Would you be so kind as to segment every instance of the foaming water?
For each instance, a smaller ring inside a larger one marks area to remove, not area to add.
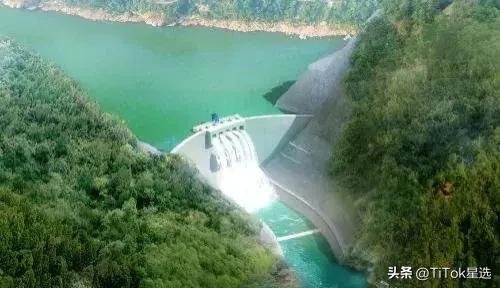
[[[248,212],[253,213],[277,200],[277,195],[272,185],[265,174],[260,168],[258,162],[258,157],[253,142],[245,130],[234,130],[233,131],[225,132],[212,139],[213,151],[219,171],[217,175],[217,182],[218,186],[224,194]]]
[[[217,177],[217,185],[226,196],[250,213],[256,214],[262,221],[268,225],[278,239],[285,261],[293,270],[301,286],[305,288],[366,288],[366,279],[363,273],[353,271],[337,262],[327,242],[321,234],[305,234],[296,238],[286,238],[286,236],[303,233],[317,228],[301,215],[278,200],[277,194],[266,175],[260,168],[257,154],[253,143],[246,130],[233,130],[219,133],[212,141],[213,148],[212,152],[218,170]]]

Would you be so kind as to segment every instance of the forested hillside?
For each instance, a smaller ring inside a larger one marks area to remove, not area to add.
[[[499,267],[500,259],[500,94],[500,26],[498,1],[456,1],[448,7],[443,1],[383,1],[384,16],[372,22],[361,37],[359,46],[352,57],[353,66],[345,79],[345,88],[353,107],[353,113],[344,130],[341,141],[332,160],[332,172],[358,200],[363,219],[363,227],[352,253],[351,262],[367,267],[374,266],[374,280],[388,282],[396,287],[500,287]],[[426,281],[393,279],[388,281],[388,267],[412,266],[414,271],[420,267],[448,267],[452,268],[487,267],[492,270],[493,280],[463,279],[430,279]]]
[[[226,201],[216,192],[197,179],[195,170],[173,155],[152,156],[136,149],[136,140],[120,121],[100,111],[77,85],[57,68],[47,63],[8,40],[2,39],[0,43],[0,287],[277,287],[282,286],[277,279],[282,270],[281,263],[260,245],[256,236],[260,228],[258,223]]]
[[[207,19],[276,22],[291,22],[295,24],[308,23],[319,23],[323,21],[333,24],[355,24],[360,23],[365,19],[370,16],[376,6],[377,0],[257,0],[222,0],[218,1],[204,0],[126,0],[114,1],[92,0],[60,0],[61,3],[74,7],[100,8],[112,13],[137,13],[154,12],[164,16],[167,23],[180,20],[185,17],[198,16]],[[45,0],[5,0],[9,2],[25,2],[24,6],[33,6],[41,3],[52,2]]]

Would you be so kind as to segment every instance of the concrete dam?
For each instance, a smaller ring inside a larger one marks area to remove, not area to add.
[[[286,241],[302,241],[320,232],[337,260],[343,261],[354,241],[359,222],[356,205],[339,187],[329,173],[329,164],[344,124],[349,117],[351,108],[342,88],[342,78],[350,67],[349,58],[358,41],[358,37],[353,37],[344,47],[313,63],[276,103],[277,108],[296,114],[269,115],[244,118],[237,115],[223,119],[222,123],[206,123],[194,128],[194,134],[176,147],[172,152],[180,154],[193,162],[210,185],[221,190],[224,194],[249,212],[266,210],[266,204],[273,209],[282,211],[285,218],[294,213],[283,212],[280,207],[270,203],[284,203],[285,209],[295,211],[313,224],[297,230],[290,229],[284,233],[278,229],[272,229],[264,223],[260,239],[282,255],[287,246],[307,253],[311,252],[306,244],[301,247],[295,246]],[[363,274],[343,273],[342,279],[334,279],[318,275],[335,275],[338,267],[330,266],[333,260],[327,260],[318,264],[317,274],[305,268],[301,273],[310,287],[366,287]],[[313,267],[306,261],[298,260],[303,267]],[[369,21],[378,16],[378,10],[370,17]],[[260,217],[266,221],[270,218]]]
[[[250,213],[254,213],[274,202],[280,201],[297,211],[314,224],[315,228],[286,235],[277,238],[265,223],[261,235],[261,239],[278,253],[282,254],[278,242],[318,233],[322,233],[339,260],[343,257],[343,238],[338,235],[334,223],[307,199],[300,195],[308,191],[294,191],[285,183],[281,183],[271,177],[265,169],[267,163],[271,163],[274,158],[287,157],[282,149],[295,144],[291,141],[302,131],[312,119],[311,115],[289,115],[268,115],[244,118],[238,115],[226,117],[217,122],[209,122],[193,127],[193,134],[173,149],[172,153],[180,154],[191,161],[198,169],[205,180],[212,186],[222,191],[225,196]]]
[[[236,163],[231,157],[248,157],[258,166],[262,165],[271,155],[282,147],[294,136],[305,127],[312,117],[307,115],[275,115],[259,116],[244,118],[238,115],[221,118],[218,123],[210,122],[193,127],[193,134],[174,148],[171,152],[182,155],[193,162],[210,185],[220,189],[220,174],[225,172],[231,162]],[[239,152],[243,155],[232,155]]]

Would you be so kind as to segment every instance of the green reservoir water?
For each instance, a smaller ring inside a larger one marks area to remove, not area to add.
[[[142,140],[162,149],[169,150],[189,135],[191,127],[202,121],[206,121],[213,112],[225,115],[238,113],[243,116],[281,113],[261,96],[286,82],[295,80],[306,69],[307,65],[341,46],[342,39],[311,39],[306,41],[280,34],[268,33],[241,33],[202,28],[155,28],[148,25],[93,22],[70,16],[33,11],[24,11],[0,7],[0,35],[7,36],[30,48],[61,67],[68,74],[75,79],[104,110],[117,115],[126,121],[128,127]],[[319,235],[312,235],[281,242],[287,264],[294,268],[302,285],[308,288],[365,287],[364,275],[349,270],[337,264],[325,240]],[[279,202],[258,214],[279,237],[312,229],[312,225],[298,214]]]
[[[359,288],[367,286],[365,275],[362,273],[356,272],[344,266],[338,265],[325,238],[320,234],[314,234],[279,242],[286,261],[295,271],[302,288]],[[278,237],[290,235],[311,230],[316,228],[307,219],[281,202],[275,202],[269,206],[260,210],[257,214],[261,220],[265,222]]]
[[[178,27],[161,29],[146,25],[99,22],[93,22],[71,16],[35,11],[24,11],[0,7],[0,34],[14,39],[62,67],[69,75],[78,80],[84,89],[107,111],[118,115],[127,122],[128,127],[142,140],[163,149],[171,149],[189,134],[189,130],[197,123],[207,120],[214,111],[222,115],[238,113],[244,116],[250,116],[280,112],[262,97],[273,88],[287,81],[294,80],[306,69],[307,65],[341,45],[342,39],[313,39],[305,41],[298,38],[272,33],[239,33],[215,29]]]

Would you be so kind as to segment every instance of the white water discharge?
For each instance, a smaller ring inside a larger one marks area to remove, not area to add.
[[[220,135],[212,139],[213,149],[219,171],[217,175],[217,179],[218,185],[223,193],[242,207],[248,212],[252,213],[268,205],[277,199],[277,195],[272,185],[263,171],[259,168],[258,158],[252,140],[245,130],[234,130],[218,134]]]

